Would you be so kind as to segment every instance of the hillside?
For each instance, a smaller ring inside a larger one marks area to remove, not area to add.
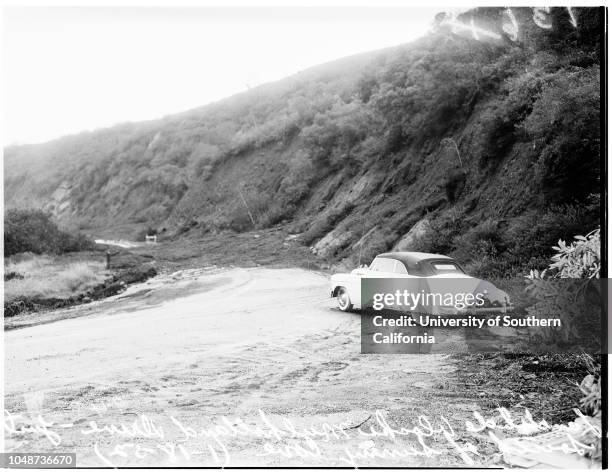
[[[600,208],[600,49],[601,9],[574,9],[578,27],[572,27],[566,8],[552,9],[550,30],[534,25],[532,9],[513,9],[522,31],[516,42],[503,35],[503,9],[491,8],[468,12],[459,19],[496,30],[502,39],[483,41],[443,26],[414,43],[335,61],[195,110],[149,122],[128,124],[66,137],[45,144],[10,147],[4,150],[5,207],[41,207],[53,213],[64,227],[76,227],[91,233],[114,231],[117,237],[134,237],[120,233],[150,227],[165,229],[165,238],[190,238],[229,229],[236,232],[269,227],[280,224],[325,260],[350,265],[392,248],[439,252],[457,256],[480,275],[512,273],[540,265],[555,242],[588,232],[598,225]]]

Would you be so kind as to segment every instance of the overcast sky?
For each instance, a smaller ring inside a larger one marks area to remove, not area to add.
[[[426,33],[435,14],[444,9],[439,6],[426,7],[335,7],[183,8],[107,7],[103,8],[51,7],[6,8],[3,17],[3,55],[4,143],[27,143],[44,141],[63,135],[111,125],[119,122],[151,119],[203,105],[262,83],[276,80],[317,64],[352,54],[408,42]]]

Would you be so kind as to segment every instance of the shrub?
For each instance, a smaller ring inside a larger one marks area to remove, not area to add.
[[[447,198],[450,203],[454,203],[457,199],[464,187],[466,178],[466,172],[457,170],[452,172],[446,181],[444,187]]]
[[[291,216],[295,210],[295,206],[293,205],[284,206],[278,202],[273,202],[266,210],[262,212],[258,219],[258,225],[262,228],[270,227],[280,222],[284,219]]]
[[[562,278],[599,278],[601,266],[600,255],[601,249],[600,230],[598,229],[585,236],[575,236],[575,241],[568,246],[563,240],[559,241],[558,246],[553,247],[558,253],[553,256],[549,269],[557,272],[555,276]]]
[[[402,129],[401,125],[396,124],[391,127],[388,132],[386,136],[383,154],[385,155],[399,151],[402,147],[404,138]]]
[[[548,79],[533,105],[533,109],[524,122],[525,131],[537,142],[541,144],[539,157],[535,167],[536,175],[551,194],[560,195],[567,201],[584,198],[598,188],[599,183],[600,159],[600,90],[599,67],[593,67],[577,71],[572,69],[560,71]]]
[[[217,146],[206,143],[200,143],[196,145],[191,153],[189,160],[189,167],[191,176],[194,178],[200,177],[204,181],[208,180],[212,175],[216,167],[223,157],[221,149]]]
[[[493,257],[498,255],[502,247],[501,241],[502,239],[500,227],[500,221],[489,217],[477,225],[471,228],[466,232],[456,237],[453,241],[454,250],[454,255],[461,260],[469,260],[480,257],[487,256]]]
[[[15,279],[21,279],[25,278],[20,274],[14,271],[10,271],[4,274],[4,281],[9,281]]]
[[[464,222],[464,216],[456,209],[452,209],[436,218],[431,218],[428,232],[424,235],[415,239],[414,251],[429,252],[449,255],[454,249],[454,239],[461,233]]]
[[[559,238],[569,238],[580,233],[585,226],[596,225],[598,217],[585,206],[569,205],[552,206],[545,212],[532,211],[510,221],[507,229],[503,235],[503,242],[506,249],[508,260],[512,260],[515,264],[520,266],[539,267],[547,265],[552,254],[552,246],[556,244]]]
[[[264,192],[255,187],[242,190],[238,197],[234,199],[225,214],[217,223],[218,227],[231,229],[237,232],[241,232],[255,228],[266,228],[276,224],[286,218],[291,216],[297,207],[292,203]]]
[[[253,222],[252,222],[248,212],[242,204],[237,204],[230,209],[227,214],[227,219],[225,223],[220,226],[222,227],[227,226],[228,228],[237,232],[243,232],[253,228]]]
[[[294,156],[283,179],[281,180],[277,195],[281,200],[284,205],[295,206],[308,196],[317,173],[317,169],[309,159],[308,153],[300,149]]]
[[[601,334],[601,288],[598,283],[592,284],[587,280],[599,278],[601,259],[601,248],[599,228],[585,236],[577,236],[573,244],[567,245],[561,240],[557,246],[553,247],[558,253],[553,256],[547,269],[543,271],[531,270],[527,278],[527,292],[535,299],[535,303],[527,309],[528,315],[539,317],[557,316],[561,321],[561,327],[539,328],[534,337],[535,341],[541,346],[554,347],[572,346],[582,347],[591,343],[597,344]]]
[[[377,80],[372,72],[369,71],[361,76],[357,83],[357,94],[360,99],[363,103],[367,103],[370,99],[377,84]]]
[[[302,140],[310,151],[310,155],[313,162],[317,167],[325,167],[329,166],[338,167],[346,165],[347,160],[354,159],[354,149],[369,136],[372,130],[376,128],[379,118],[361,103],[356,101],[345,104],[337,101],[328,111],[316,115],[311,125],[302,129],[301,134]]]
[[[23,252],[30,252],[38,254],[45,253],[62,253],[93,248],[94,243],[82,234],[73,234],[60,230],[48,214],[40,210],[31,209],[25,210],[12,209],[5,212],[4,243],[4,253],[5,257]]]

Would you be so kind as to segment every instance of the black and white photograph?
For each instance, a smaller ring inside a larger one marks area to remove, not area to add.
[[[2,373],[4,431],[0,453],[3,468],[412,469],[608,469],[608,450],[607,109],[607,7],[603,5],[457,5],[432,2],[311,2],[131,2],[7,4],[1,7],[2,163],[4,251]]]

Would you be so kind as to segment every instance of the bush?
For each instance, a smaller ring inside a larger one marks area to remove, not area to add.
[[[560,195],[567,201],[584,198],[598,188],[600,157],[600,89],[599,66],[581,70],[570,69],[561,71],[547,78],[544,86],[534,102],[533,109],[524,122],[524,128],[531,138],[540,145],[540,155],[535,167],[536,175],[551,194]]]
[[[455,203],[457,199],[464,187],[466,179],[466,174],[464,171],[456,170],[450,174],[444,185],[445,192],[448,200],[451,203]]]
[[[549,269],[557,272],[555,276],[562,278],[599,278],[601,266],[601,259],[600,255],[601,251],[600,230],[598,229],[585,236],[575,236],[575,241],[568,246],[563,240],[559,241],[558,246],[553,247],[558,253],[553,256]]]
[[[355,151],[360,143],[366,139],[379,122],[378,117],[360,102],[351,102],[347,104],[337,102],[325,113],[320,113],[315,116],[312,124],[301,131],[302,140],[310,151],[311,161],[318,167],[342,167],[355,159]]]
[[[43,211],[34,209],[20,210],[13,209],[5,212],[4,243],[4,253],[5,257],[24,252],[31,252],[36,254],[47,253],[55,254],[89,249],[93,248],[94,243],[84,235],[80,234],[73,235],[58,228],[57,224],[53,222],[50,216]]]
[[[399,151],[402,147],[404,138],[402,129],[401,125],[396,124],[391,127],[388,132],[386,136],[384,149],[383,154],[386,155]]]
[[[414,251],[418,251],[448,255],[455,249],[454,240],[457,236],[461,234],[462,228],[465,222],[464,217],[457,209],[451,209],[436,218],[431,218],[428,232],[422,236],[415,238]]]
[[[225,216],[220,219],[217,223],[218,228],[228,228],[236,232],[243,232],[254,228],[254,224],[251,219],[252,213],[249,216],[249,212],[241,201],[235,201],[233,205],[226,211]]]
[[[284,206],[278,202],[273,202],[268,208],[259,215],[258,220],[258,226],[262,228],[267,228],[279,223],[286,218],[291,216],[295,210],[295,205],[290,205]]]
[[[4,281],[8,281],[16,279],[18,279],[20,280],[24,278],[23,275],[20,274],[14,271],[10,271],[4,274]]]
[[[581,348],[590,344],[597,344],[601,338],[601,286],[595,281],[600,277],[601,255],[601,246],[599,228],[585,236],[576,236],[574,242],[567,246],[561,239],[558,245],[552,248],[558,252],[553,256],[547,269],[543,271],[531,270],[527,278],[529,284],[526,289],[530,296],[535,297],[535,304],[527,309],[528,315],[538,317],[556,315],[561,319],[561,327],[539,328],[533,339],[540,345],[554,348],[574,345]]]
[[[552,246],[556,244],[559,238],[570,238],[581,233],[581,229],[595,225],[599,217],[585,206],[571,205],[562,205],[560,206],[552,206],[545,212],[532,211],[512,220],[503,236],[503,240],[506,247],[507,257],[518,265],[533,268],[547,265],[552,254]]]

